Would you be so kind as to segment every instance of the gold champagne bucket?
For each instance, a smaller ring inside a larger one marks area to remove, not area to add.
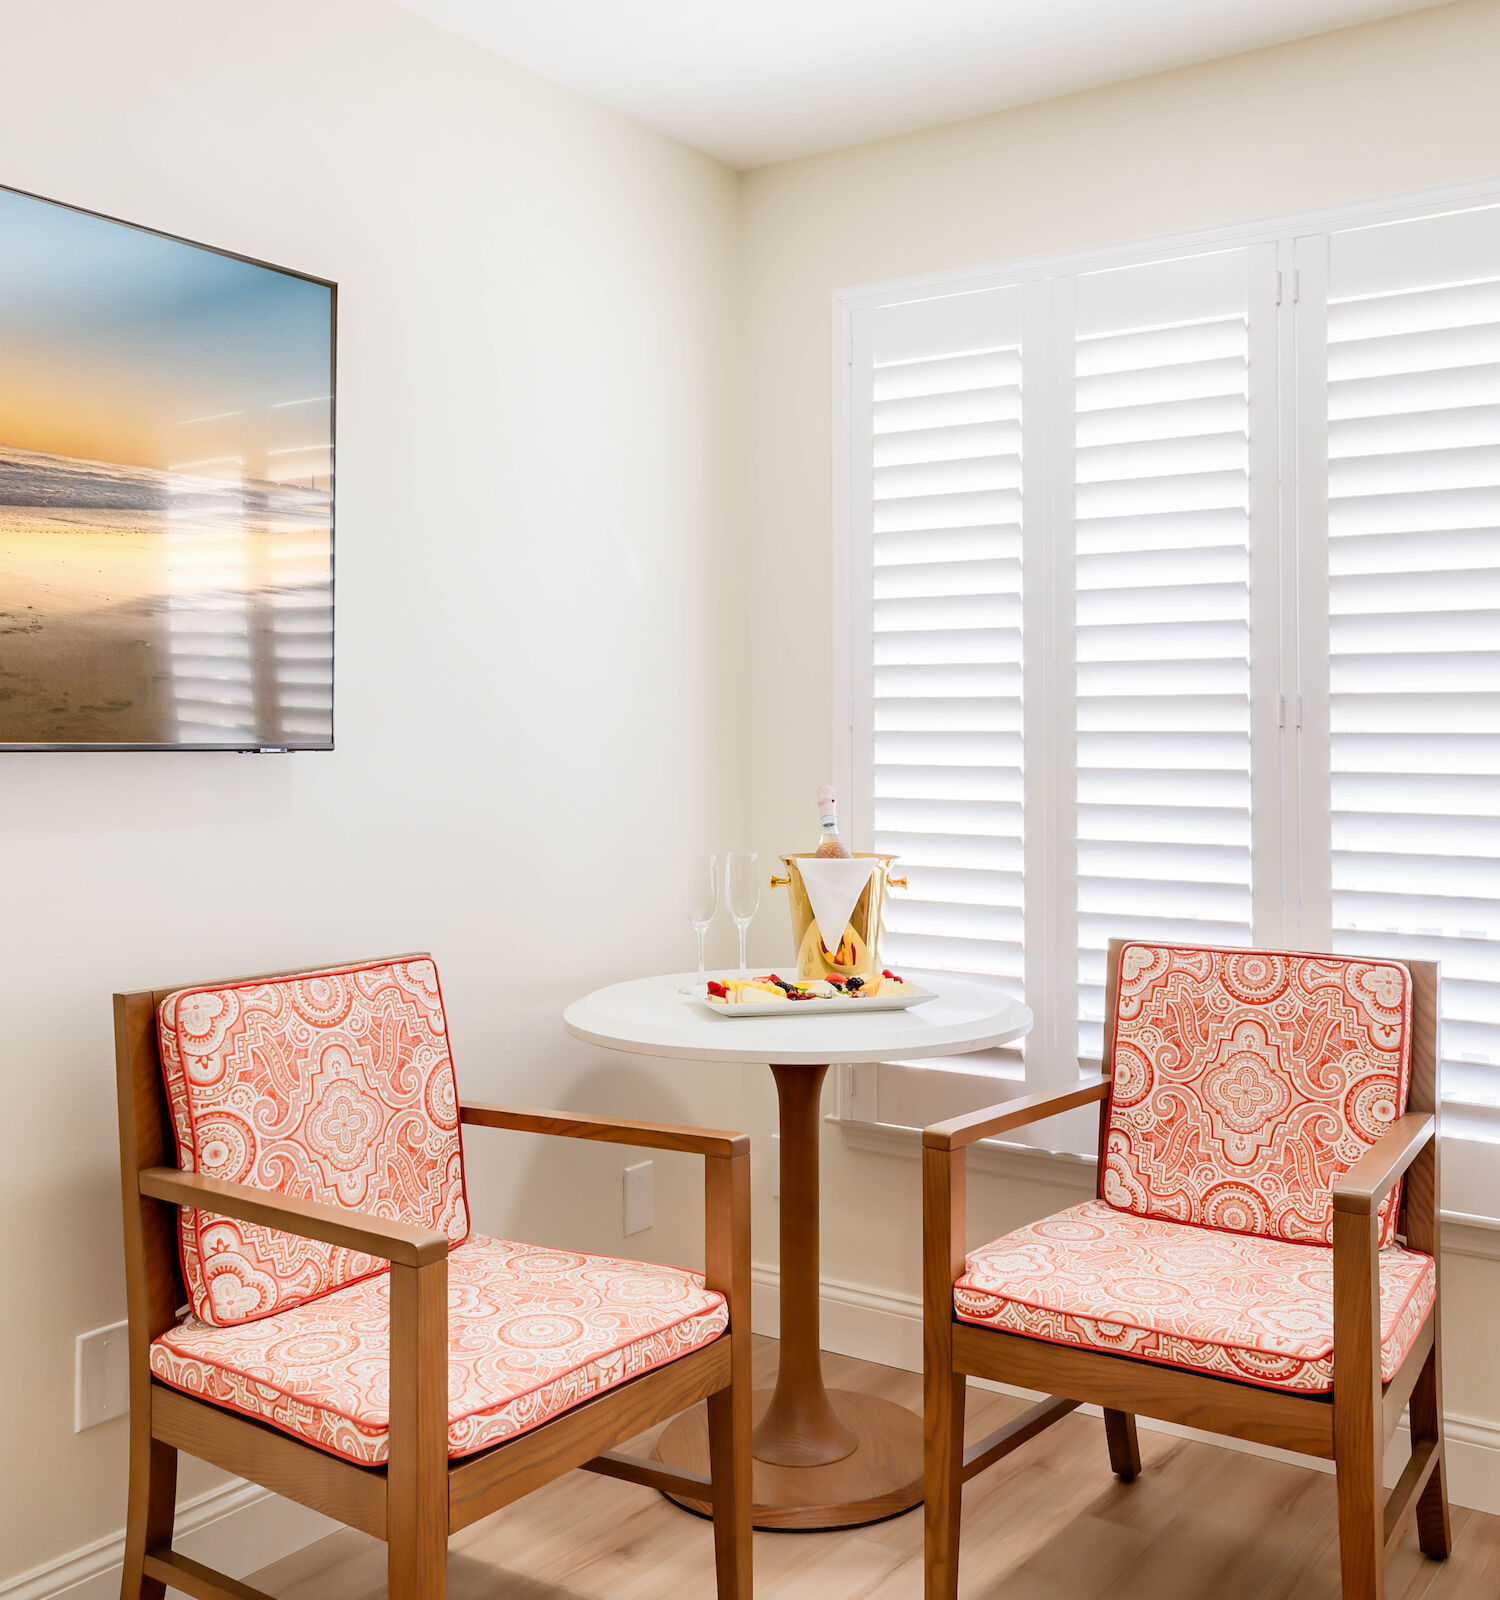
[[[887,889],[908,887],[906,877],[892,877],[890,869],[896,857],[877,853],[853,852],[856,859],[873,859],[878,863],[858,899],[836,950],[829,952],[820,934],[798,863],[815,857],[815,851],[780,856],[788,875],[770,877],[771,888],[788,887],[798,979],[805,980],[859,975],[865,978],[881,970],[879,944]]]

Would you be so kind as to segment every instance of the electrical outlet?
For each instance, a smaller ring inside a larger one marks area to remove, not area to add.
[[[780,1137],[779,1133],[771,1135],[771,1160],[772,1164],[771,1183],[772,1198],[780,1198]]]
[[[623,1233],[627,1236],[650,1229],[654,1222],[653,1162],[647,1161],[625,1168],[623,1174]]]
[[[75,1432],[124,1414],[128,1410],[129,1394],[127,1351],[127,1325],[124,1321],[77,1336],[75,1343]]]

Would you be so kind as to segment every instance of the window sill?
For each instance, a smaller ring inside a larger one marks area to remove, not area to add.
[[[1080,1196],[1094,1192],[1097,1158],[1003,1141],[984,1140],[968,1148],[968,1169],[1030,1183],[1067,1189]],[[1443,1251],[1500,1261],[1500,1217],[1485,1215],[1486,1208],[1444,1209],[1442,1216]],[[914,1160],[921,1158],[921,1130],[830,1115],[826,1120],[839,1129],[847,1149]],[[1444,1155],[1450,1164],[1464,1167],[1482,1160],[1485,1168],[1483,1188],[1494,1198],[1493,1210],[1500,1212],[1500,1145],[1444,1136]],[[1459,1172],[1460,1192],[1449,1196],[1472,1204],[1476,1184],[1465,1181],[1468,1172]]]

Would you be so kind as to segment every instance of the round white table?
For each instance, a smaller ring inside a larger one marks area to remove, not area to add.
[[[821,1369],[818,1207],[821,1091],[829,1065],[940,1057],[1008,1043],[1028,1032],[1032,1013],[997,985],[983,980],[913,973],[906,974],[937,998],[905,1011],[799,1014],[794,1010],[771,1017],[733,1017],[692,1000],[680,991],[703,980],[694,972],[632,980],[596,991],[565,1008],[563,1021],[571,1034],[607,1048],[652,1056],[769,1065],[777,1086],[780,1122],[780,1363],[775,1390],[756,1397],[754,1524],[766,1528],[830,1528],[864,1524],[907,1510],[922,1499],[922,1421],[906,1407],[855,1392],[826,1390]],[[658,1459],[704,1472],[708,1461],[706,1424],[698,1407],[672,1423],[657,1442]],[[679,1502],[706,1515],[707,1504],[684,1499]]]

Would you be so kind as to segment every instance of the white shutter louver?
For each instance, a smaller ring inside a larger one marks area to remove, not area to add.
[[[1338,232],[1328,240],[1329,297],[1327,358],[1329,658],[1332,922],[1336,949],[1440,961],[1444,1095],[1500,1106],[1500,620],[1500,207]]]
[[[891,898],[885,949],[895,964],[1001,976],[1020,993],[1022,978],[1021,406],[1020,292],[1012,288],[880,308],[872,318],[870,747],[873,849],[899,855],[911,889]]]
[[[1075,355],[1077,917],[1080,1058],[1097,1061],[1101,1050],[1105,948],[1111,936],[1241,945],[1251,941],[1251,795],[1249,545],[1249,350],[1246,252],[1237,250],[1083,275],[1077,280]]]

